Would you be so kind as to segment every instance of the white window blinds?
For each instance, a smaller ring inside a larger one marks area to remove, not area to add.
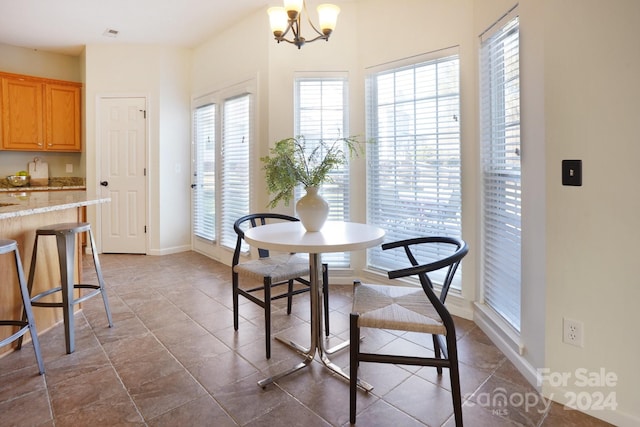
[[[483,213],[482,236],[483,254],[482,269],[483,299],[486,304],[498,313],[519,332],[520,328],[521,256],[521,177],[520,154],[520,105],[519,82],[519,23],[517,16],[483,40],[481,46],[481,123],[483,194]]]
[[[216,236],[215,229],[216,224],[215,217],[215,183],[216,121],[216,104],[208,104],[196,108],[193,113],[194,162],[193,214],[193,233],[200,238],[211,241],[215,240]]]
[[[459,102],[459,60],[457,54],[375,73],[367,78],[368,137],[375,141],[368,145],[368,200],[367,211],[369,223],[382,227],[386,232],[386,242],[427,235],[461,236],[461,188]],[[386,251],[376,248],[369,251],[369,267],[386,270],[407,266],[406,255],[397,251]],[[461,274],[457,274],[454,286],[459,288]],[[435,254],[418,254],[426,259]]]
[[[250,155],[252,143],[251,122],[251,97],[248,93],[234,98],[226,99],[223,104],[222,119],[222,148],[221,153],[222,161],[221,192],[221,245],[233,249],[235,245],[237,236],[233,229],[234,222],[240,217],[249,213],[250,207],[250,184],[251,180]]]
[[[313,150],[321,140],[331,141],[337,138],[348,136],[347,109],[347,78],[295,78],[295,115],[294,120],[296,136],[304,135],[308,150]],[[346,163],[330,172],[331,182],[323,184],[319,193],[328,203],[330,207],[328,220],[349,220],[349,167]],[[349,267],[349,253],[328,253],[323,255],[323,261],[334,267]],[[297,188],[296,193],[296,200],[304,194],[304,188]]]

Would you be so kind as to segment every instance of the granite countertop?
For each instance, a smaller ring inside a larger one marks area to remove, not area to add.
[[[85,190],[85,179],[81,177],[54,177],[50,178],[47,186],[33,186],[33,185],[22,187],[15,187],[9,184],[6,178],[0,179],[0,192],[24,192],[35,191],[58,190],[70,190],[74,189],[81,190]]]
[[[0,220],[72,208],[110,202],[110,198],[90,194],[85,191],[71,190],[67,191],[22,191],[0,192]]]

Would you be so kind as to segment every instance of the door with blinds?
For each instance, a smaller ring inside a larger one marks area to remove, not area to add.
[[[216,196],[215,192],[216,186],[216,169],[215,165],[216,159],[216,103],[208,103],[203,105],[196,107],[193,113],[193,120],[194,154],[192,187],[193,191],[193,236],[211,242],[215,241],[216,235],[216,222],[215,218],[216,208]]]
[[[250,190],[251,186],[251,171],[250,156],[253,136],[252,127],[253,120],[252,95],[245,91],[228,91],[202,97],[196,100],[192,112],[193,134],[192,195],[193,237],[195,249],[215,256],[218,249],[231,249],[235,247],[236,235],[233,229],[234,222],[240,217],[249,213],[251,204]]]

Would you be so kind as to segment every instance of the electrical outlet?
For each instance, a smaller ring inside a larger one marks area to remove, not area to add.
[[[66,164],[66,173],[73,173],[73,164]]]
[[[583,323],[579,321],[566,318],[563,318],[563,342],[572,345],[579,347],[583,347]]]

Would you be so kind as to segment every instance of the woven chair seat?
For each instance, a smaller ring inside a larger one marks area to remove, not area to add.
[[[426,298],[424,291],[421,287],[392,286],[378,285],[357,284],[354,290],[354,301],[353,312],[359,313],[358,326],[365,327],[427,333],[441,335],[446,335],[446,329],[436,311]]]
[[[275,255],[265,258],[261,258],[244,262],[234,266],[233,271],[241,275],[251,277],[261,281],[266,277],[270,277],[273,283],[280,282],[302,276],[307,276],[309,273],[309,262],[307,258],[296,254],[284,254],[280,255]]]

